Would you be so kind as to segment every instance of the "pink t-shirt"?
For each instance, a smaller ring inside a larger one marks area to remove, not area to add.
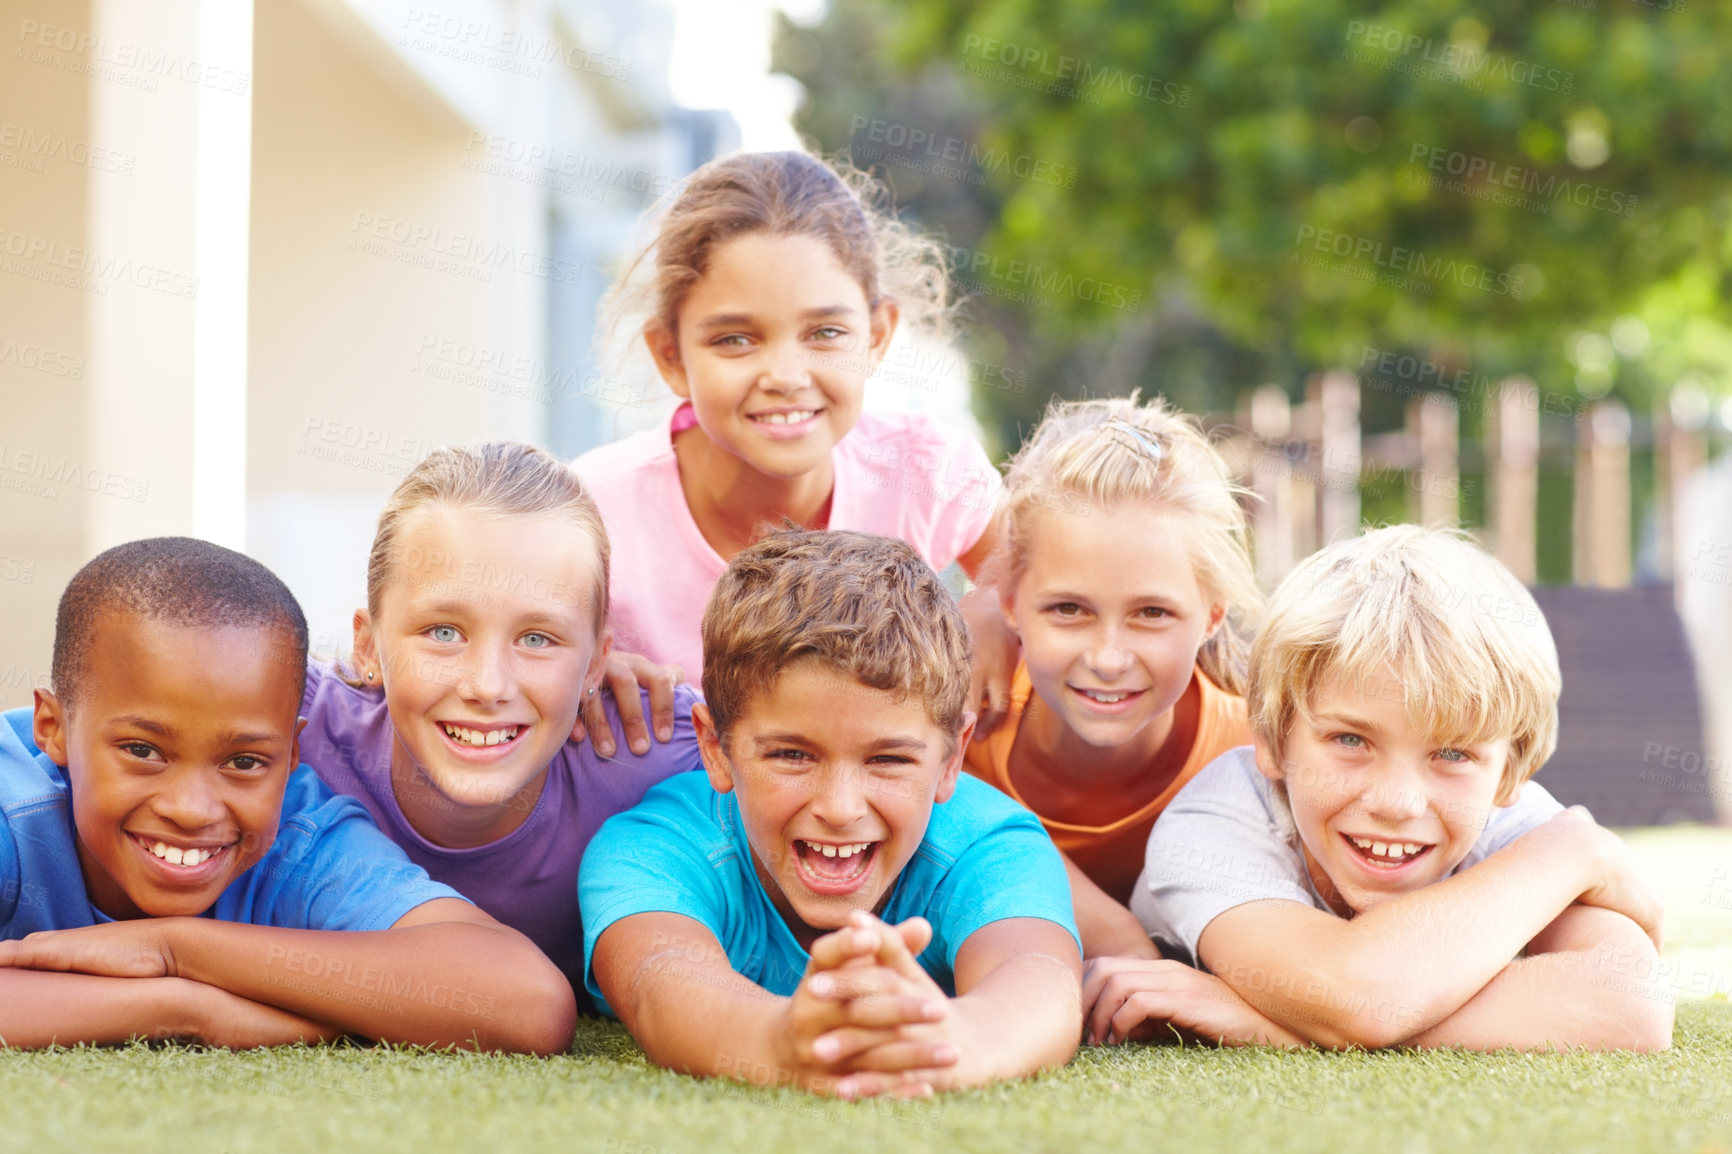
[[[681,666],[689,681],[698,682],[702,672],[700,624],[710,591],[727,564],[702,535],[685,500],[673,447],[673,434],[696,423],[689,402],[675,411],[668,424],[589,451],[572,463],[596,496],[612,547],[610,598],[615,647]],[[943,570],[978,541],[990,521],[1001,479],[972,435],[942,427],[924,413],[862,413],[856,425],[832,450],[834,481],[829,527],[902,538],[936,569]]]

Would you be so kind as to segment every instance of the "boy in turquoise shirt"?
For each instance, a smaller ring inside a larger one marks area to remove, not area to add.
[[[185,1037],[231,1048],[322,1040],[349,1033],[390,1041],[541,1052],[564,1050],[575,1025],[575,999],[559,971],[522,935],[499,924],[406,859],[353,800],[332,795],[298,759],[299,706],[306,665],[307,627],[292,593],[266,568],[238,553],[189,538],[160,538],[118,545],[75,574],[59,604],[51,689],[36,691],[34,708],[0,716],[0,1039],[14,1047],[122,1041],[134,1036]]]
[[[654,786],[637,808],[610,819],[591,844],[580,875],[589,986],[600,1006],[624,1020],[653,1062],[686,1072],[792,1085],[837,1095],[916,1094],[1022,1076],[1069,1060],[1078,1041],[1080,955],[1063,864],[1037,819],[998,792],[957,772],[975,718],[963,710],[970,673],[966,627],[953,600],[930,568],[903,542],[850,532],[786,532],[737,554],[713,593],[703,621],[705,697],[693,712],[705,769]]]

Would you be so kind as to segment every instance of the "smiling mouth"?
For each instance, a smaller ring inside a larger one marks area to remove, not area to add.
[[[795,839],[794,846],[804,879],[811,888],[824,893],[850,893],[870,872],[880,842],[866,842],[837,844]]]
[[[449,723],[440,723],[441,729],[449,739],[458,744],[471,747],[482,748],[508,744],[517,739],[525,727],[516,725],[499,727],[492,729],[474,729]]]
[[[136,843],[158,860],[170,866],[186,870],[192,870],[225,853],[232,847],[232,843],[213,846],[182,846],[144,836],[132,834]]]
[[[765,424],[782,426],[802,423],[818,416],[818,410],[796,410],[773,412],[753,415],[749,418],[753,421]]]
[[[1358,858],[1374,870],[1390,870],[1407,865],[1424,856],[1434,848],[1432,844],[1382,840],[1342,834],[1342,838]]]
[[[1141,696],[1147,690],[1102,690],[1071,686],[1072,691],[1095,703],[1105,705],[1115,705]]]

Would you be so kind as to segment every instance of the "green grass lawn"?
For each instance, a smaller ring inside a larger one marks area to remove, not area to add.
[[[1067,1068],[1034,1081],[915,1103],[836,1103],[786,1091],[693,1080],[653,1069],[618,1025],[586,1021],[566,1058],[542,1060],[341,1047],[232,1054],[179,1047],[0,1052],[0,1148],[8,1150],[136,1150],[164,1154],[289,1150],[597,1152],[603,1154],[810,1154],[835,1150],[1186,1151],[1460,1152],[1690,1151],[1732,1153],[1732,1000],[1732,878],[1732,830],[1638,831],[1629,839],[1662,883],[1669,910],[1666,958],[1680,991],[1674,1048],[1658,1055],[1283,1052],[1143,1046],[1084,1050]],[[1690,996],[1691,981],[1721,992],[1708,998]]]

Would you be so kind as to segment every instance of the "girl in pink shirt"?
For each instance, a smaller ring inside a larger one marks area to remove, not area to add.
[[[990,528],[999,477],[975,438],[918,413],[862,414],[863,391],[901,323],[941,330],[949,306],[942,251],[876,208],[878,187],[864,174],[842,175],[822,161],[801,152],[742,153],[712,162],[695,173],[611,294],[607,308],[615,331],[630,331],[635,320],[661,377],[683,402],[666,426],[590,451],[575,462],[602,511],[615,550],[610,595],[616,646],[699,677],[702,666],[699,625],[709,592],[729,560],[770,524],[860,530],[906,539],[937,570],[957,561],[973,577],[994,545]]]

